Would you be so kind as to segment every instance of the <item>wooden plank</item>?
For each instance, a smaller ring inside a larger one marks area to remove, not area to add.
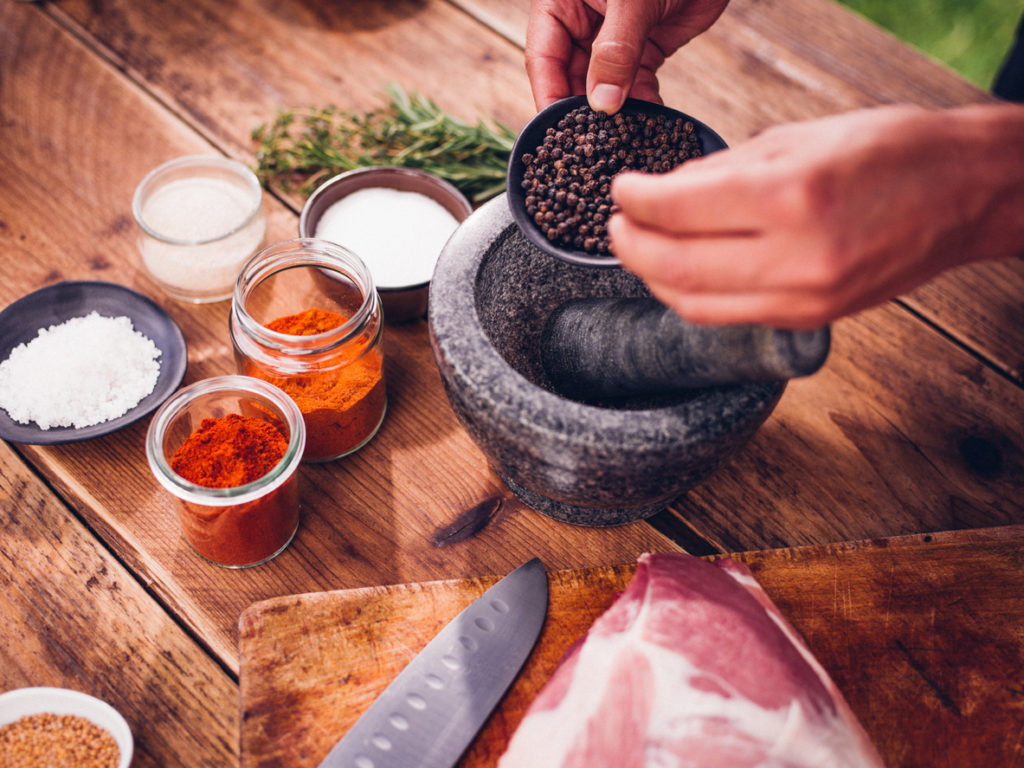
[[[1024,661],[1024,526],[976,533],[940,535],[738,554],[832,676],[889,766],[1007,765],[1024,758],[1019,736],[1024,700],[1014,685]],[[242,765],[247,768],[312,764],[320,759],[407,663],[445,624],[493,581],[474,579],[289,596],[253,605],[241,618]],[[628,582],[634,568],[627,565],[549,574],[549,610],[544,630],[526,666],[461,763],[466,766],[493,766],[526,710],[569,646],[579,638]]]
[[[729,96],[727,113],[738,118],[740,130],[755,130],[762,118],[772,122],[798,115],[758,114],[757,110],[784,106],[788,109],[803,109],[805,114],[832,111],[847,106],[857,106],[856,97],[868,101],[868,96],[855,97],[841,90],[842,77],[854,77],[844,69],[834,72],[840,65],[834,60],[848,56],[864,58],[858,51],[863,47],[879,47],[880,58],[898,62],[903,69],[914,74],[920,84],[903,84],[904,90],[885,93],[892,98],[911,98],[918,88],[922,99],[937,104],[967,100],[972,96],[982,97],[978,91],[947,71],[907,49],[865,22],[847,19],[848,14],[830,3],[805,2],[800,6],[806,18],[821,22],[822,28],[829,29],[828,45],[836,47],[840,53],[832,56],[826,46],[799,41],[799,28],[785,32],[778,16],[784,11],[774,6],[741,3],[731,7],[721,22],[728,41],[711,41],[697,53],[726,57],[724,61],[713,60],[707,71],[692,70],[704,59],[698,56],[668,66],[683,67],[666,80],[666,88],[680,88],[696,99],[701,93],[720,94],[743,83],[749,88],[753,78],[765,78],[771,81],[764,88],[797,88],[792,82],[796,69],[803,73],[797,80],[802,83],[828,82],[827,86],[812,88],[801,86],[793,99],[783,98],[781,90],[776,98],[751,99],[738,92]],[[828,388],[813,392],[809,396],[834,409],[848,407],[840,404],[835,397],[851,397],[857,412],[865,414],[888,410],[893,400],[911,403],[917,401],[917,391],[925,383],[935,391],[930,396],[940,416],[938,424],[934,424],[935,414],[928,414],[927,419],[912,428],[898,420],[868,429],[852,430],[861,435],[903,445],[911,457],[892,462],[894,468],[912,461],[918,452],[933,453],[929,430],[937,426],[943,434],[965,429],[956,424],[941,423],[946,419],[957,419],[956,415],[944,413],[944,402],[956,402],[965,383],[964,377],[952,369],[937,377],[933,374],[931,360],[950,355],[950,365],[973,371],[973,362],[961,353],[949,347],[942,338],[900,322],[899,315],[882,308],[844,322],[841,327],[853,337],[853,347],[837,346],[837,350],[850,349],[866,350],[855,365],[841,368],[853,378],[837,381],[824,376],[812,379],[815,385]],[[247,40],[245,29],[234,30],[242,37],[225,40],[223,49],[204,51],[187,58],[175,47],[186,34],[163,40],[146,31],[146,51],[137,46],[144,30],[158,29],[171,24],[170,19],[151,19],[146,14],[162,12],[154,8],[127,7],[116,24],[103,24],[92,16],[87,8],[71,4],[62,8],[84,18],[83,24],[116,46],[118,55],[129,68],[136,66],[151,79],[147,83],[160,90],[167,83],[192,83],[181,99],[199,91],[210,94],[211,110],[214,101],[220,110],[233,98],[228,92],[213,98],[218,88],[212,73],[219,67],[228,67],[239,77],[246,76],[251,89],[258,89],[257,80],[269,83],[262,94],[267,115],[273,111],[275,101],[288,87],[282,72],[255,61],[251,65],[262,69],[238,71],[234,59],[247,56],[246,46],[256,45],[255,37]],[[927,494],[919,504],[901,496],[898,501],[901,508],[910,503],[925,510],[924,514],[916,512],[911,525],[926,530],[982,524],[1010,523],[1020,518],[1019,504],[998,511],[993,519],[984,508],[990,496],[986,479],[970,478],[966,485],[987,501],[979,504],[967,504],[976,510],[965,515],[958,507],[957,516],[951,515],[946,499],[953,495],[938,471],[926,464],[917,468],[922,473],[915,485]],[[825,450],[817,454],[799,453],[805,467],[795,480],[789,475],[784,481],[786,493],[781,504],[793,499],[792,484],[808,482],[805,477],[813,474],[821,485],[819,497],[830,500],[826,503],[815,502],[812,514],[833,517],[829,509],[837,498],[854,498],[868,508],[885,509],[893,500],[893,489],[900,486],[891,482],[877,482],[865,487],[858,476],[842,469],[837,473],[834,464],[843,460]],[[767,531],[765,536],[756,540],[730,541],[730,549],[784,544],[774,536],[791,537],[793,530],[815,530],[815,535],[826,536],[822,540],[882,535],[887,531],[877,528],[863,528],[858,517],[852,530],[845,528],[848,520],[844,517],[836,528],[821,527],[803,520],[789,520],[797,525],[779,525],[777,532]],[[1006,408],[1005,417],[997,417],[989,424],[983,408],[979,408],[979,422],[971,428],[978,432],[1003,433],[1002,425],[1015,423],[1020,401],[1019,392],[987,382],[977,393],[980,398],[989,398],[991,407]],[[971,327],[977,329],[977,338],[989,335],[1013,339],[1016,325],[999,322],[989,327],[982,318],[995,322],[996,317],[988,312],[1003,312],[998,320],[1012,320],[1013,314],[1007,309],[1011,304],[1012,290],[1007,289],[999,302],[963,301],[965,307],[975,307],[978,316]],[[523,4],[496,4],[480,3],[478,18],[500,27],[510,37],[523,34],[525,29],[525,13]],[[470,71],[466,74],[477,87],[466,89],[474,99],[488,97],[495,91],[491,81],[506,83],[514,79],[514,75],[501,71],[509,66],[507,53],[500,55],[494,53],[489,57],[492,62],[485,73]],[[311,90],[300,96],[288,96],[292,104],[307,98],[322,101],[328,97],[330,75],[350,62],[346,59],[322,63],[322,83],[301,86]],[[405,50],[405,45],[399,41],[405,33],[403,16],[384,31],[384,25],[370,24],[372,34],[382,36],[379,42],[390,50]],[[351,22],[335,19],[324,25],[320,44],[314,44],[314,37],[302,37],[302,44],[317,50],[329,48],[328,41],[341,30],[350,31]],[[906,369],[905,345],[928,348],[930,357],[918,356],[922,368],[916,372]],[[1019,441],[1011,435],[1005,448],[1006,477],[1013,478],[1012,468],[1019,463]],[[747,59],[759,50],[763,62],[748,73],[729,57],[736,48],[748,52],[738,59]],[[451,16],[444,5],[435,8],[432,4],[421,16],[439,12],[445,20],[436,24],[447,28],[467,23],[460,15]],[[846,86],[862,93],[869,88],[897,88],[898,84],[881,85],[877,81],[879,74],[869,67],[875,74],[856,80],[857,86]],[[880,367],[875,378],[887,380],[884,386],[875,380],[858,379],[861,361]],[[165,49],[158,67],[141,68],[132,63],[144,53],[149,56]],[[775,435],[784,435],[783,440],[809,440],[795,424],[785,424]],[[751,503],[733,505],[734,515],[747,515],[746,509],[757,505],[757,496],[750,488],[747,497]],[[391,57],[395,60],[393,74],[406,74],[408,65],[402,57]],[[284,40],[274,48],[283,65],[290,55],[279,51],[295,43]],[[483,110],[489,114],[510,109],[504,101],[496,102]],[[734,477],[738,489],[748,491],[748,484],[742,479],[750,475],[746,471]],[[201,68],[194,67],[195,56],[215,56]],[[258,23],[258,33],[272,36],[276,28]],[[460,34],[477,44],[480,35],[464,29]],[[886,525],[889,513],[883,512],[873,519],[878,526]],[[236,124],[234,139],[244,136],[249,126]],[[524,110],[520,99],[513,108],[518,115],[528,115],[529,105]],[[388,78],[383,70],[376,70],[377,78],[364,78],[365,82]],[[422,33],[412,45],[421,48],[428,33]],[[864,391],[846,394],[855,380]],[[833,491],[832,485],[837,474],[841,479],[839,492]],[[837,433],[832,429],[826,429],[821,436],[827,440]],[[463,101],[464,114],[475,112],[468,101]],[[455,92],[442,88],[445,98],[456,98]],[[780,410],[779,415],[793,413],[793,419],[799,419],[799,412]],[[783,408],[794,403],[791,393],[783,403]],[[363,45],[370,47],[369,34],[360,38]],[[500,42],[491,42],[496,52],[504,49]],[[795,48],[795,53],[789,53],[780,40]],[[240,48],[233,56],[226,53],[232,46]],[[369,67],[379,66],[376,58],[371,57]],[[429,356],[417,358],[430,366]],[[730,518],[722,527],[734,528]],[[787,543],[804,543],[807,539],[795,539]],[[303,27],[303,35],[317,34]],[[248,99],[245,109],[252,109],[252,99]],[[238,110],[225,110],[233,115],[242,110],[241,104]],[[935,466],[951,463],[939,459]],[[982,294],[971,286],[974,297]],[[436,25],[431,21],[425,27],[429,30]],[[888,532],[907,532],[907,527]],[[991,281],[992,290],[997,290],[996,281]],[[305,71],[303,77],[310,78],[315,76]],[[236,20],[226,20],[225,24],[237,24]],[[748,524],[745,535],[753,532]],[[876,350],[887,350],[881,357]],[[914,418],[912,413],[899,418]],[[372,98],[365,91],[362,98]],[[313,94],[319,88],[319,99]],[[864,449],[879,450],[869,445]],[[689,47],[682,53],[689,56]],[[468,61],[459,65],[469,67]],[[948,451],[948,443],[941,450]],[[395,36],[384,39],[385,34]]]
[[[920,532],[1024,523],[1024,436],[1019,428],[1024,407],[1022,392],[968,353],[950,349],[947,342],[890,304],[841,321],[833,326],[832,350],[824,368],[812,377],[790,381],[774,414],[735,461],[672,506],[672,512],[702,533],[718,551],[740,551],[755,539],[763,549],[827,541],[863,539]],[[1006,406],[1005,421],[993,419],[993,409]]]
[[[1013,259],[980,263],[962,267],[939,276],[903,298],[907,305],[952,336],[969,349],[978,351],[1019,384],[1024,383],[1024,355],[1017,330],[1024,327],[1024,255]],[[983,297],[966,302],[965,296]]]
[[[238,691],[236,682],[208,656],[203,647],[182,630],[134,578],[56,498],[7,445],[0,442],[0,526],[5,540],[0,556],[0,691],[33,686],[65,687],[89,693],[111,704],[125,717],[134,736],[134,767],[180,765],[185,754],[192,765],[226,766],[238,764]]]
[[[938,108],[994,99],[961,77],[837,3],[826,0],[797,0],[785,3],[733,0],[711,28],[671,56],[658,73],[664,102],[696,116],[713,126],[732,145],[770,126],[885,103],[910,102]],[[525,46],[529,0],[450,0],[521,48]]]
[[[225,44],[192,46],[186,34],[161,42],[150,30],[197,23],[188,15],[183,19],[169,8],[136,4],[99,16],[93,3],[63,3],[60,11],[89,32],[122,64],[232,155],[246,158],[252,148],[244,141],[252,127],[269,119],[277,107],[335,102],[361,110],[379,103],[379,84],[393,79],[438,97],[441,104],[471,117],[480,112],[515,127],[523,125],[532,112],[520,54],[513,47],[499,45],[433,3],[413,21],[408,16],[384,26],[371,6],[361,27],[348,16],[314,19],[304,12],[279,5],[276,15],[233,13],[218,21],[231,37]],[[669,59],[660,78],[665,101],[705,120],[733,145],[772,125],[883,103],[910,102],[938,108],[993,99],[959,76],[833,2],[813,0],[784,4],[735,0],[712,28]],[[1024,346],[1024,312],[1018,297],[1024,293],[1024,260],[1012,259],[954,269],[901,298],[902,302],[1022,384],[1024,376],[1019,350]],[[455,0],[457,6],[519,47],[524,44],[528,2],[506,3],[493,0]],[[373,49],[375,36],[398,34],[405,23],[424,23],[423,33],[402,44],[403,55],[382,60]],[[244,97],[231,110],[224,107],[231,100],[215,96],[226,80],[239,86]],[[448,50],[459,34],[461,55],[437,57],[437,51]],[[467,85],[461,99],[447,90],[453,79]],[[280,24],[288,24],[289,36],[271,47],[267,42],[281,35]],[[339,79],[355,68],[365,75],[339,84]],[[221,8],[205,11],[217,19]]]
[[[85,443],[53,447],[24,447],[24,452],[62,495],[228,668],[237,670],[237,618],[253,601],[291,592],[469,575],[488,567],[497,571],[536,553],[566,567],[629,559],[648,549],[674,548],[667,538],[643,524],[607,532],[565,526],[525,510],[498,481],[451,413],[432,359],[424,322],[387,328],[385,348],[390,405],[385,425],[371,445],[347,460],[301,468],[303,520],[298,537],[287,553],[266,566],[237,573],[200,562],[182,542],[175,504],[150,474],[143,449],[148,419],[118,433]],[[176,155],[213,151],[210,145],[53,22],[38,7],[22,3],[0,4],[0,67],[5,79],[6,143],[0,156],[0,172],[8,179],[33,179],[33,183],[0,186],[0,207],[7,223],[0,233],[11,250],[0,295],[4,304],[35,288],[60,279],[109,279],[139,289],[167,308],[181,326],[190,349],[186,383],[235,370],[226,325],[228,304],[187,305],[164,298],[142,275],[137,264],[130,210],[132,190],[149,168]],[[500,510],[484,532],[472,540],[439,547],[433,537],[463,512],[495,496],[501,499]],[[295,214],[273,199],[268,201],[273,239],[291,238],[298,227]],[[53,200],[69,212],[53,227]],[[385,50],[402,47],[396,38]]]
[[[25,455],[228,668],[237,669],[237,617],[248,604],[274,595],[500,572],[537,553],[554,569],[634,560],[643,551],[677,546],[646,524],[611,530],[586,530],[554,523],[513,500],[452,416],[435,370],[423,322],[386,330],[390,407],[383,430],[368,448],[346,461],[303,468],[303,525],[287,554],[263,568],[230,574],[196,560],[179,538],[175,507],[150,475],[142,453],[146,423],[84,445],[25,449]],[[949,527],[1020,522],[1020,437],[1007,430],[1020,413],[1020,390],[964,361],[952,347],[892,309],[850,321],[825,372],[792,388],[742,461],[687,498],[702,506],[684,511],[708,539],[727,549],[747,549]],[[0,170],[13,183],[0,187],[0,202],[7,224],[0,232],[10,257],[0,295],[5,302],[57,279],[99,277],[134,286],[161,302],[182,326],[189,344],[188,382],[233,369],[224,304],[193,306],[163,299],[137,267],[129,209],[133,187],[147,170],[169,157],[213,149],[204,138],[28,3],[0,5],[0,63],[5,79],[6,140]],[[452,48],[423,87],[441,92],[445,106],[467,116],[478,113],[528,116],[531,110],[515,48],[481,29],[450,5],[374,4],[366,21],[284,5],[246,25],[248,6],[197,5],[180,11],[162,4],[69,5],[53,12],[86,18],[88,31],[127,51],[111,56],[231,153],[242,158],[252,118],[284,104],[345,98],[345,105],[368,109],[378,82],[411,77],[431,38],[469,41]],[[969,435],[994,435],[1006,475],[994,482],[959,471],[946,479],[965,421],[949,404],[971,403]],[[493,497],[503,501],[497,517],[474,538],[443,549],[435,545],[433,535],[464,512]],[[284,239],[295,233],[295,213],[270,199],[271,238]],[[907,354],[903,342],[928,351],[928,355]],[[338,88],[337,73],[351,79],[352,88]],[[900,466],[912,468],[913,482],[903,481]],[[53,226],[54,200],[65,214]],[[864,466],[877,467],[865,482],[859,472]]]
[[[252,128],[273,118],[277,108],[330,104],[361,111],[381,106],[384,86],[393,81],[435,98],[441,106],[472,119],[477,114],[519,126],[530,113],[529,87],[522,74],[522,52],[445,2],[421,2],[319,4],[242,2],[229,9],[216,2],[144,4],[120,1],[98,6],[85,0],[73,0],[47,9],[90,41],[141,84],[230,155],[249,162],[253,148],[249,140]]]

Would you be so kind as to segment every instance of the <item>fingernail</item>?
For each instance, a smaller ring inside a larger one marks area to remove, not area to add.
[[[596,85],[592,88],[588,97],[589,104],[593,110],[611,113],[615,112],[621,107],[624,100],[624,93],[622,88],[618,86],[610,84],[601,83]]]

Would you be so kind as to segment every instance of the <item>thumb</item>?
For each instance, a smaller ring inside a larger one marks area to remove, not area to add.
[[[640,65],[647,38],[655,23],[646,9],[647,3],[639,3],[632,0],[609,0],[604,20],[592,46],[587,78],[587,95],[592,110],[614,113],[621,107],[630,91]]]

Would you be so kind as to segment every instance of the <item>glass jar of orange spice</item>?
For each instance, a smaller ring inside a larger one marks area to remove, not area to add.
[[[274,244],[254,255],[243,267],[235,286],[230,317],[230,332],[239,373],[269,381],[284,390],[298,404],[306,425],[305,462],[325,462],[350,454],[368,443],[383,423],[387,403],[381,346],[383,323],[379,299],[369,269],[356,254],[330,242],[307,237]]]
[[[157,481],[180,500],[179,515],[185,539],[198,555],[217,565],[238,569],[266,562],[283,551],[292,540],[299,526],[299,468],[305,444],[305,426],[297,405],[282,390],[256,378],[240,376],[219,376],[200,381],[179,391],[155,413],[146,436],[146,458]]]

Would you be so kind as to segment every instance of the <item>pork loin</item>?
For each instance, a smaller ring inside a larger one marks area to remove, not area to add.
[[[643,555],[627,588],[568,653],[530,707],[499,763],[499,768],[629,768],[752,767],[771,768],[882,767],[882,761],[831,679],[745,566],[727,558],[712,563],[684,554]]]

